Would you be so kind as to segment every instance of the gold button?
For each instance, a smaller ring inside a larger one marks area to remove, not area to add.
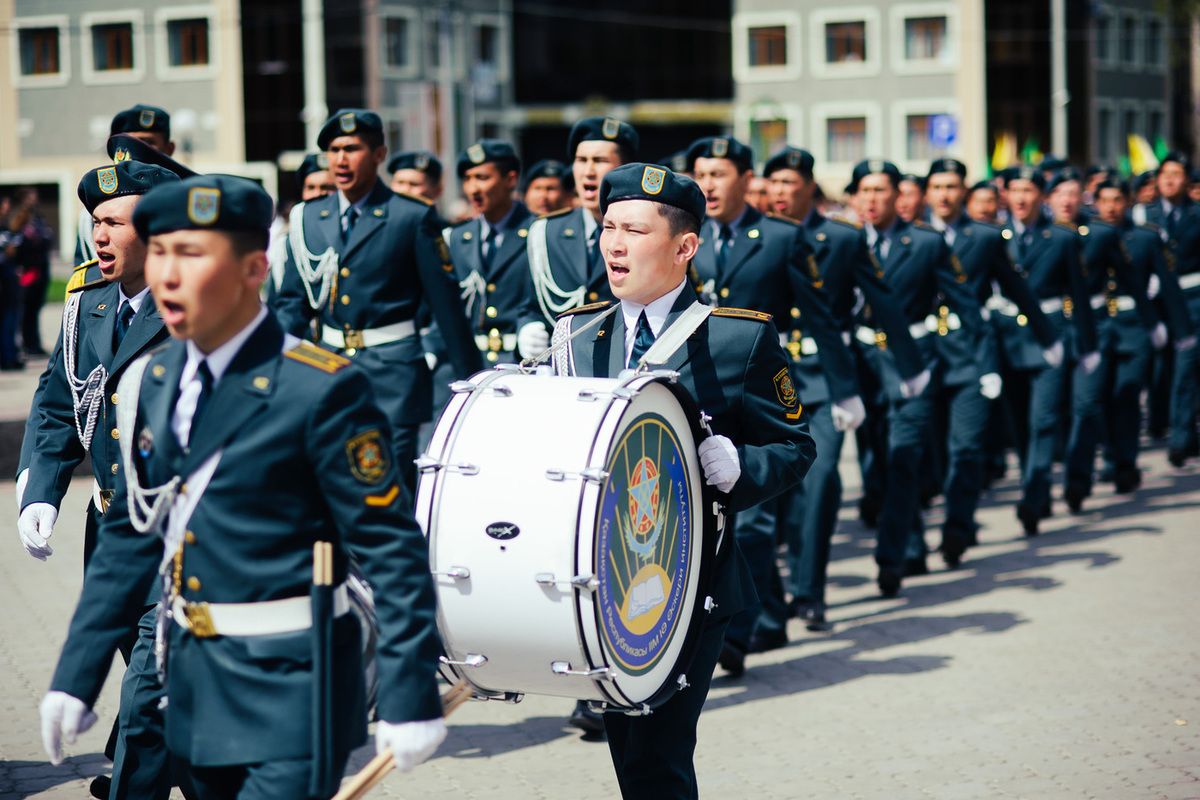
[[[188,485],[186,482],[181,485],[180,489],[180,493],[184,495],[186,495],[188,491]]]
[[[495,292],[496,290],[496,285],[493,283],[489,283],[486,287],[488,292]]]
[[[119,465],[115,463],[111,465],[111,473],[114,475],[118,474],[119,469]]]
[[[111,435],[114,440],[118,440],[119,438],[119,431],[117,428],[113,428],[111,432]]]
[[[726,287],[721,289],[720,294],[721,298],[727,298],[729,295],[729,291],[728,287]]]
[[[185,540],[187,544],[191,545],[195,545],[197,541],[197,538],[193,532],[189,530],[185,534]]]
[[[490,318],[495,318],[498,312],[495,307],[489,306],[486,310],[486,315]]]
[[[349,277],[350,275],[350,270],[347,268],[343,267],[340,271],[341,276],[344,277]]]
[[[588,295],[588,299],[592,301],[596,301],[598,298],[598,293],[596,292],[590,292]]]
[[[199,591],[201,588],[201,583],[199,579],[194,576],[188,578],[187,583],[188,588],[192,591]]]
[[[348,348],[344,351],[346,356],[353,356],[357,353],[357,349],[352,347]]]
[[[498,356],[496,352],[489,351],[486,355],[487,361],[494,362],[498,360]]]
[[[341,302],[343,305],[347,305],[350,303],[350,299],[348,295],[343,295],[341,298]]]
[[[798,318],[802,315],[799,309],[793,307],[790,312],[792,318]]]
[[[118,398],[119,400],[118,394],[114,392],[111,396],[110,400],[113,405],[119,404],[118,403]]]
[[[1016,319],[1019,326],[1026,326],[1028,321],[1026,316],[1022,314],[1019,314]]]

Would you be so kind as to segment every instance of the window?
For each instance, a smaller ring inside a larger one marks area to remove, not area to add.
[[[134,65],[133,52],[133,24],[126,22],[93,25],[91,32],[93,49],[93,69],[97,72],[124,70],[132,70]]]
[[[751,67],[764,66],[787,66],[787,50],[786,46],[787,30],[785,26],[771,26],[769,27],[757,27],[748,29],[749,47],[749,62]]]
[[[1137,64],[1139,60],[1138,53],[1139,25],[1137,16],[1128,15],[1122,18],[1120,33],[1120,59],[1126,64]]]
[[[60,72],[59,59],[59,30],[55,28],[37,28],[19,30],[19,43],[21,70],[21,75],[52,75]]]
[[[908,160],[918,160],[925,161],[932,160],[941,155],[942,150],[935,150],[931,141],[932,115],[909,115],[906,119],[906,150]]]
[[[477,61],[495,65],[499,63],[499,45],[500,33],[498,28],[493,25],[480,25],[476,28],[475,37],[475,52]]]
[[[1127,137],[1138,134],[1138,115],[1136,110],[1126,110],[1123,115],[1124,127],[1124,132],[1127,142]]]
[[[1165,64],[1163,35],[1164,27],[1160,19],[1152,17],[1146,20],[1144,34],[1144,62],[1150,66],[1161,66]]]
[[[406,67],[410,65],[409,38],[410,19],[404,17],[383,17],[383,46],[385,63],[392,67]]]
[[[1105,62],[1112,60],[1112,51],[1111,42],[1113,25],[1111,15],[1105,12],[1099,12],[1094,19],[1095,60]]]
[[[827,23],[825,27],[826,55],[826,63],[854,63],[866,61],[866,42],[865,21],[850,22]]]
[[[430,69],[438,69],[441,65],[441,39],[442,27],[439,20],[435,18],[427,22],[425,40],[427,44],[427,63]]]
[[[857,162],[866,158],[866,117],[853,117],[851,118],[831,118],[827,120],[827,159],[833,162]]]
[[[171,20],[167,22],[168,52],[169,65],[174,67],[201,66],[209,64],[209,20],[205,18]]]
[[[1146,137],[1151,145],[1156,145],[1158,141],[1165,140],[1165,113],[1159,109],[1148,109],[1146,116]]]
[[[754,152],[764,159],[782,150],[787,145],[787,138],[788,122],[783,119],[756,119],[750,121],[750,139],[749,143]]]
[[[946,17],[909,18],[905,20],[905,58],[912,60],[931,60],[941,58],[946,35],[947,23]]]

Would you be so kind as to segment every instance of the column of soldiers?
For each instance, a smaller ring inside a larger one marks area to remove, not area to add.
[[[1052,510],[1051,468],[1058,452],[1066,464],[1063,499],[1076,512],[1093,490],[1096,450],[1119,493],[1137,489],[1141,391],[1153,385],[1170,421],[1170,460],[1177,466],[1198,455],[1196,327],[1200,322],[1200,209],[1188,195],[1189,163],[1173,153],[1153,177],[1157,197],[1129,212],[1137,189],[1100,170],[1018,168],[972,185],[961,161],[938,159],[926,175],[906,175],[885,159],[856,164],[848,192],[855,222],[825,215],[813,155],[793,146],[771,155],[759,177],[751,148],[730,137],[701,138],[671,158],[672,170],[639,163],[637,130],[615,118],[584,118],[570,130],[564,163],[547,159],[525,171],[511,143],[483,138],[461,152],[453,167],[472,214],[453,225],[440,218],[443,165],[427,151],[387,154],[380,116],[367,109],[343,109],[328,120],[296,177],[302,198],[270,244],[271,200],[248,180],[196,174],[171,158],[168,113],[141,105],[114,117],[108,164],[83,176],[79,260],[60,338],[34,400],[18,477],[19,534],[30,555],[44,559],[72,469],[90,452],[98,478],[89,517],[85,592],[43,709],[44,742],[52,756],[95,720],[91,710],[114,649],[127,656],[111,784],[92,786],[95,797],[164,797],[177,782],[189,797],[330,796],[365,729],[360,645],[347,620],[344,580],[353,559],[376,588],[381,633],[378,744],[407,769],[431,754],[444,736],[433,680],[437,651],[428,563],[412,511],[420,431],[446,403],[448,383],[488,366],[542,355],[557,321],[620,306],[643,311],[615,327],[634,347],[693,301],[760,312],[768,355],[782,367],[765,386],[789,412],[778,430],[796,480],[774,480],[734,514],[735,550],[724,579],[742,586],[708,631],[694,684],[704,687],[716,664],[739,676],[748,654],[782,647],[789,617],[827,631],[826,578],[842,489],[838,466],[846,432],[855,433],[865,489],[859,512],[876,533],[877,588],[894,597],[907,577],[929,571],[922,501],[945,495],[939,552],[952,569],[978,540],[975,511],[1005,447],[1015,447],[1023,467],[1017,519],[1030,537]],[[624,797],[694,796],[695,691],[648,722],[602,716],[579,702],[569,722],[590,733],[607,733]],[[627,256],[645,226],[686,256],[679,282],[657,288],[632,278]],[[308,629],[321,624],[309,595],[313,546],[331,552],[333,654],[313,655]],[[706,479],[729,493],[743,471],[740,435],[716,435],[703,446]],[[746,359],[734,340],[764,341],[760,329],[717,322],[720,358]],[[639,215],[647,201],[674,222],[659,229]],[[264,728],[291,730],[266,744],[252,740]]]

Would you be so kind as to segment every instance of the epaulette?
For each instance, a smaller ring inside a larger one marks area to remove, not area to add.
[[[548,219],[567,214],[576,209],[570,207],[565,208],[550,212],[545,213],[538,216],[538,219]]]
[[[344,357],[316,346],[308,342],[302,342],[285,352],[285,356],[304,364],[317,368],[329,374],[333,374],[350,365],[350,360]]]
[[[1069,222],[1063,222],[1055,221],[1055,225],[1074,232],[1079,232],[1079,227],[1073,223]]]
[[[745,309],[729,307],[714,308],[711,314],[715,316],[746,319],[764,323],[770,322],[773,318],[772,314]]]
[[[827,218],[829,219],[844,224],[845,224],[857,229],[862,229],[863,227],[862,223],[839,216],[831,216]]]
[[[65,294],[68,296],[72,293],[97,285],[106,284],[107,280],[94,281],[89,284],[86,281],[86,274],[88,268],[98,263],[98,258],[80,264],[75,267],[66,285]]]
[[[1142,224],[1135,226],[1141,228],[1146,229],[1153,232],[1157,234],[1160,233],[1160,228],[1156,223],[1146,222]]]
[[[100,258],[95,258],[88,261],[83,262],[77,265],[73,269],[73,273],[83,270],[91,266],[98,264]]]
[[[106,279],[101,279],[90,282],[82,283],[74,287],[68,282],[67,291],[68,295],[107,286],[111,283]]]
[[[913,227],[934,232],[942,235],[938,230],[928,223],[922,220],[914,220],[911,224]]]
[[[393,190],[395,194],[401,197],[417,201],[425,205],[430,206],[434,204],[433,200],[424,196],[408,192]]]
[[[770,219],[798,226],[803,225],[800,221],[785,215],[779,214],[773,212],[769,212],[764,215]]]
[[[558,315],[557,319],[582,313],[588,313],[605,309],[617,301],[614,300],[607,300],[588,304],[572,309],[563,312]]]

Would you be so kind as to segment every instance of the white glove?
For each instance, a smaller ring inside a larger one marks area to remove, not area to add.
[[[1049,347],[1043,350],[1043,357],[1047,364],[1051,368],[1058,368],[1062,363],[1064,355],[1064,349],[1062,341],[1060,340],[1055,342]]]
[[[429,370],[432,374],[436,369],[439,362],[437,356],[433,353],[427,351],[424,355]]]
[[[85,732],[95,724],[97,717],[81,700],[64,692],[58,691],[50,691],[44,697],[40,705],[43,745],[53,765],[61,764],[63,760],[62,743],[73,744],[76,740],[77,735]]]
[[[446,737],[447,731],[443,718],[401,723],[378,722],[376,733],[376,749],[379,754],[385,749],[390,749],[397,768],[403,772],[408,772],[431,756]]]
[[[834,402],[831,408],[831,413],[835,430],[840,431],[852,431],[858,428],[865,419],[866,411],[860,396],[856,395]]]
[[[910,399],[915,398],[921,395],[930,382],[931,378],[931,370],[927,368],[915,376],[906,380],[902,380],[900,384],[900,391],[903,398]]]
[[[1146,292],[1148,299],[1152,300],[1161,292],[1161,281],[1157,274],[1151,274],[1148,280]]]
[[[16,490],[17,508],[20,509],[23,504],[23,494],[29,479],[29,468],[26,468],[18,474],[16,482]]]
[[[1150,332],[1150,340],[1155,350],[1161,350],[1166,344],[1168,340],[1168,332],[1164,323],[1159,321]]]
[[[1099,366],[1101,357],[1098,351],[1093,351],[1080,356],[1080,368],[1088,375],[1092,374]]]
[[[52,504],[41,502],[29,504],[20,514],[17,525],[18,533],[27,552],[35,558],[43,561],[54,552],[47,542],[53,533],[53,527],[57,519],[58,511]]]
[[[1176,351],[1186,351],[1195,347],[1197,343],[1197,337],[1194,335],[1180,339],[1174,344]]]
[[[727,493],[733,488],[741,473],[739,456],[731,440],[724,436],[714,435],[703,440],[699,446],[698,451],[707,483],[716,487],[719,491]]]
[[[995,400],[1000,396],[1002,389],[1003,382],[1001,376],[995,373],[988,373],[980,376],[980,391],[983,396],[990,400]]]
[[[544,324],[540,322],[530,322],[520,328],[517,337],[517,345],[521,355],[526,358],[535,358],[539,356],[549,347],[550,337]]]

